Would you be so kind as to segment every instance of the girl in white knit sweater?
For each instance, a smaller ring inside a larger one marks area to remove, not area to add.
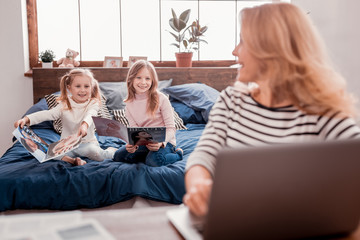
[[[65,139],[72,135],[76,134],[82,138],[80,146],[72,151],[65,154],[61,154],[55,159],[65,161],[75,165],[83,165],[87,163],[79,157],[81,156],[86,157],[92,160],[101,161],[105,159],[110,159],[113,157],[114,151],[101,149],[95,135],[95,131],[92,116],[96,116],[101,104],[100,97],[100,92],[97,80],[95,79],[90,71],[86,69],[73,69],[61,78],[60,85],[61,94],[58,99],[59,104],[53,109],[41,111],[28,115],[14,123],[15,127],[27,125],[34,125],[44,121],[55,120],[60,118],[62,122],[63,128],[61,136],[61,139]]]

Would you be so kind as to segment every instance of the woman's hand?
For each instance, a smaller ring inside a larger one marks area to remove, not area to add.
[[[160,147],[164,146],[163,145],[162,141],[161,143],[150,143],[145,146],[149,149],[147,150],[153,151],[157,151],[161,148]]]
[[[185,176],[185,181],[187,192],[183,199],[184,204],[188,206],[189,210],[193,213],[198,216],[205,216],[208,211],[208,205],[211,191],[213,182],[210,174],[207,169],[199,165],[197,165],[190,168],[187,172]]]
[[[30,123],[30,121],[28,117],[26,115],[25,117],[19,120],[14,123],[14,127],[17,128],[19,125],[21,129],[22,127],[23,129],[24,125],[25,125],[29,123]]]
[[[129,153],[133,153],[139,148],[137,147],[139,146],[135,145],[126,144],[126,149]]]
[[[87,135],[88,125],[86,122],[82,122],[82,123],[79,129],[78,136],[85,137]]]

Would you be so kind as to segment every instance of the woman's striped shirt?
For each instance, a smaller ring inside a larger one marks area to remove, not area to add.
[[[320,141],[340,139],[347,139],[360,137],[360,129],[352,118],[340,117],[338,112],[324,116],[314,115],[310,115],[292,106],[273,108],[266,107],[256,102],[251,96],[248,90],[235,87],[229,87],[222,91],[217,101],[212,108],[207,125],[195,149],[188,159],[186,169],[194,165],[201,165],[205,167],[213,174],[215,167],[215,160],[218,152],[225,147],[236,148],[241,147],[288,143],[295,142]]]

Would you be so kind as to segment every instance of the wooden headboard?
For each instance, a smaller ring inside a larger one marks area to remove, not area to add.
[[[188,83],[193,83],[200,82],[208,85],[220,91],[233,84],[237,74],[237,68],[221,67],[198,67],[186,68],[164,67],[157,67],[156,69],[159,79],[162,80],[173,79],[172,85],[176,85]],[[33,99],[35,104],[37,102],[47,94],[50,94],[59,91],[60,79],[67,72],[71,70],[71,68],[51,68],[47,69],[41,68],[33,68]],[[111,68],[95,67],[93,68],[89,68],[93,73],[96,79],[100,82],[118,82],[125,81],[129,68]]]

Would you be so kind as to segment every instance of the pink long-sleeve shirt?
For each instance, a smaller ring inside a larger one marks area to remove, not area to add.
[[[168,98],[162,93],[158,91],[159,101],[159,107],[156,111],[154,117],[148,115],[147,111],[148,93],[136,94],[134,100],[126,102],[125,112],[127,118],[129,122],[130,127],[166,127],[166,138],[164,144],[165,147],[168,141],[169,142],[176,147],[176,140],[175,135],[176,131],[172,107],[170,102]]]

